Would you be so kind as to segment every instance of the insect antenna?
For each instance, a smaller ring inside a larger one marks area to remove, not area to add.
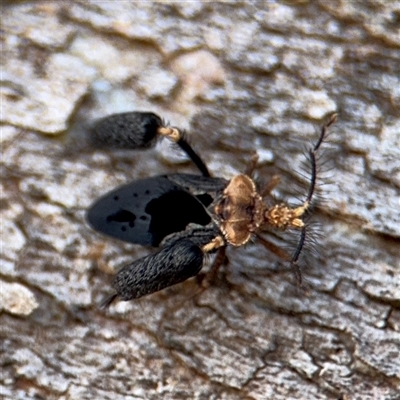
[[[315,146],[311,148],[308,152],[310,158],[311,166],[311,180],[306,199],[303,205],[305,212],[309,207],[313,198],[315,190],[317,178],[317,169],[316,154],[324,140],[328,129],[337,119],[337,115],[336,113],[331,116],[329,121],[322,127],[320,136]],[[291,266],[294,268],[298,284],[301,288],[302,284],[302,278],[300,266],[298,261],[304,247],[307,237],[307,224],[303,224],[305,225],[301,229],[300,238],[295,252],[292,258],[291,262]]]
[[[317,171],[316,154],[324,140],[328,129],[337,119],[337,115],[335,112],[331,117],[327,124],[322,127],[320,136],[316,144],[313,148],[309,149],[309,155],[311,163],[311,180],[306,200],[305,199],[305,204],[309,204],[312,200],[315,189],[317,177]]]

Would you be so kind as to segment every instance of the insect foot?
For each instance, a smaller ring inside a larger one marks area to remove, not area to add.
[[[114,291],[103,303],[104,308],[118,298],[126,301],[147,295],[184,281],[200,272],[206,254],[218,253],[211,269],[213,277],[225,258],[225,250],[228,245],[237,247],[247,244],[254,236],[268,250],[291,264],[301,286],[302,280],[299,259],[307,240],[307,226],[304,219],[313,200],[317,181],[317,168],[316,155],[325,138],[327,129],[336,120],[336,113],[323,128],[316,144],[309,151],[311,174],[309,189],[303,204],[295,209],[284,203],[274,204],[271,192],[279,182],[279,176],[272,176],[264,187],[258,187],[252,178],[245,174],[240,174],[229,180],[211,176],[204,162],[188,143],[179,129],[168,126],[154,113],[133,112],[112,115],[97,122],[92,131],[94,141],[109,147],[121,147],[133,149],[145,149],[154,145],[157,138],[168,138],[184,150],[201,174],[168,174],[137,180],[115,189],[95,202],[87,212],[87,219],[92,228],[101,233],[127,242],[158,247],[158,251],[123,267],[116,275],[112,284]],[[279,247],[267,240],[262,234],[273,230],[296,230],[301,232],[295,253],[292,257]],[[246,172],[250,173],[255,167],[255,161]]]

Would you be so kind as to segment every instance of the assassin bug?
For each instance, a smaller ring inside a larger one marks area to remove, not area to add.
[[[87,220],[95,230],[126,242],[160,247],[160,250],[123,267],[115,276],[112,284],[114,291],[103,303],[104,308],[118,297],[126,301],[147,295],[184,281],[200,273],[206,253],[217,253],[210,272],[215,273],[225,259],[225,248],[229,245],[236,247],[244,245],[254,236],[269,250],[291,263],[295,270],[300,285],[301,275],[298,261],[306,240],[307,231],[304,219],[314,195],[317,177],[316,154],[324,140],[327,129],[336,119],[335,113],[323,128],[318,141],[308,152],[311,164],[311,181],[306,198],[301,206],[293,208],[283,203],[268,205],[265,200],[280,180],[275,175],[266,186],[258,188],[250,176],[256,165],[255,159],[246,173],[235,176],[230,180],[211,176],[204,162],[188,143],[180,129],[166,125],[156,114],[148,112],[132,112],[112,115],[100,120],[93,126],[92,139],[101,146],[134,149],[145,149],[153,146],[159,137],[167,137],[183,149],[202,174],[178,174],[161,175],[135,181],[117,188],[95,202],[87,213]],[[293,229],[301,231],[296,250],[292,257],[278,247],[261,236],[262,232],[273,229],[282,230]]]

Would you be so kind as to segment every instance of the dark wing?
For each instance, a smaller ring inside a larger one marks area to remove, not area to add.
[[[181,186],[169,180],[167,176],[158,176],[132,182],[115,189],[98,200],[89,210],[87,214],[87,219],[90,225],[96,230],[107,235],[127,242],[145,245],[158,246],[167,235],[184,230],[189,223],[194,223],[205,226],[212,221],[201,201]]]

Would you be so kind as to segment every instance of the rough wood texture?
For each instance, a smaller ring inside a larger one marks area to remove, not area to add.
[[[399,1],[324,1],[236,4],[219,3],[150,3],[81,1],[11,2],[2,5],[2,171],[1,350],[1,395],[7,399],[399,399],[400,375],[400,7]],[[88,121],[111,113],[135,110],[155,111],[175,125],[187,129],[190,142],[203,153],[212,173],[225,177],[244,170],[256,148],[262,163],[258,176],[265,180],[277,171],[283,177],[277,195],[298,197],[309,175],[300,176],[304,148],[316,137],[324,119],[335,110],[340,114],[326,147],[328,164],[322,168],[321,202],[313,220],[320,223],[316,241],[320,255],[303,270],[310,290],[308,296],[296,288],[294,276],[287,267],[257,243],[227,251],[230,261],[209,290],[193,299],[197,284],[192,280],[138,301],[117,304],[104,313],[96,305],[108,291],[112,270],[152,250],[108,240],[87,228],[83,213],[96,197],[126,181],[163,172],[194,171],[178,153],[163,145],[147,153],[97,151],[86,146]]]

